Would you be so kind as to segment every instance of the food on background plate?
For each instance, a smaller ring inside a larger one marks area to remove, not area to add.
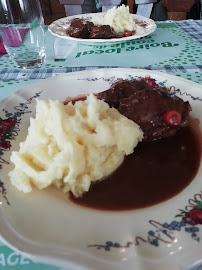
[[[126,31],[136,32],[136,25],[133,18],[132,14],[129,11],[129,7],[124,5],[122,5],[118,7],[114,7],[110,9],[105,13],[101,13],[101,14],[92,18],[92,22],[96,25],[108,25],[113,28],[116,34],[123,33]]]
[[[26,193],[31,191],[33,185],[40,189],[53,185],[61,189],[65,192],[71,191],[77,197],[88,191],[92,182],[102,179],[110,174],[117,169],[123,161],[125,156],[131,154],[138,143],[142,138],[143,134],[140,128],[135,123],[119,113],[115,108],[110,108],[108,104],[98,99],[92,94],[84,101],[79,101],[73,104],[71,102],[66,105],[58,101],[48,100],[50,101],[38,100],[37,102],[35,119],[31,118],[27,137],[25,141],[21,143],[19,151],[12,152],[11,159],[15,167],[9,174],[12,184],[18,189]]]
[[[113,29],[108,25],[96,25],[91,28],[90,37],[88,38],[93,39],[106,39],[115,38],[116,36]]]
[[[114,7],[106,12],[99,15],[93,17],[91,21],[83,20],[85,19],[75,18],[72,22],[67,30],[67,34],[72,37],[78,38],[89,39],[87,38],[94,39],[106,39],[117,38],[134,35],[136,32],[136,25],[133,19],[132,15],[129,11],[129,7],[123,5],[119,7]]]
[[[82,19],[76,18],[71,22],[69,29],[68,27],[67,33],[69,36],[77,38],[81,38],[86,39],[84,38],[89,38],[91,29],[93,27],[93,23]]]

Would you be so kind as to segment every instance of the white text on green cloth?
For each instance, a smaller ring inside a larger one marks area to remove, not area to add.
[[[7,254],[0,253],[0,270],[2,266],[7,266],[24,265],[29,265],[27,264],[37,263],[32,260],[21,255],[15,252],[11,252],[13,253]]]
[[[106,53],[104,54],[116,53],[118,54],[122,52],[122,50],[127,51],[129,51],[145,49],[147,50],[152,48],[159,47],[166,48],[171,47],[175,47],[180,45],[177,43],[173,43],[168,41],[164,42],[156,43],[153,39],[149,39],[152,37],[147,37],[147,38],[136,40],[130,41],[123,43],[112,45],[106,45],[92,46],[92,49],[87,51],[79,52],[76,54],[75,58],[80,58],[78,57],[94,54],[101,54]]]

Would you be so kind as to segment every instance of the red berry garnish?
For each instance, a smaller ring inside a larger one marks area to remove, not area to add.
[[[125,31],[124,34],[125,37],[130,36],[132,36],[132,31]]]
[[[163,118],[164,123],[165,123],[170,126],[177,126],[181,123],[182,117],[181,113],[177,112],[178,111],[170,110],[172,111],[168,111],[164,113]]]
[[[142,22],[140,25],[143,27],[144,27],[148,24],[146,22]]]
[[[155,81],[154,81],[150,80],[152,81],[147,81],[147,82],[150,86],[154,88],[156,85]]]

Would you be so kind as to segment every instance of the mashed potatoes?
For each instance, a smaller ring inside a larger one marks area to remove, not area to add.
[[[109,25],[114,29],[115,33],[123,33],[126,31],[134,31],[136,30],[136,26],[131,13],[129,11],[129,7],[124,5],[122,5],[118,7],[114,7],[106,12],[92,18],[92,22],[96,25]]]
[[[110,174],[122,163],[124,156],[132,153],[135,146],[142,140],[143,134],[138,125],[121,114],[114,108],[110,108],[108,104],[98,99],[93,95],[89,95],[86,101],[79,101],[74,104],[70,103],[66,105],[58,101],[49,100],[49,101],[38,100],[36,108],[36,119],[31,118],[26,140],[20,144],[20,148],[19,152],[12,152],[11,159],[15,167],[9,174],[12,184],[18,189],[26,193],[31,191],[33,185],[40,189],[46,188],[50,185],[54,185],[59,188],[62,188],[64,192],[71,191],[77,197],[82,195],[82,193],[88,191],[91,183],[104,177]]]

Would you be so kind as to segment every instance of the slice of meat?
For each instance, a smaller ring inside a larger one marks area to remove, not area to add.
[[[180,98],[174,95],[169,94],[166,90],[161,89],[157,87],[153,88],[146,83],[146,82],[142,80],[138,81],[137,80],[127,81],[122,80],[114,84],[109,90],[99,93],[97,97],[103,100],[108,103],[112,107],[117,108],[123,115],[132,120],[140,126],[144,133],[143,141],[149,141],[166,137],[172,136],[182,127],[187,126],[189,113],[191,109],[189,102],[185,102]],[[164,121],[165,117],[164,116],[167,111],[175,111],[179,113],[181,117],[181,122],[176,125],[169,125],[168,121]]]
[[[78,38],[82,38],[85,39],[89,38],[91,29],[93,27],[93,23],[92,22],[77,18],[71,22],[70,26],[67,31],[67,34],[72,37]]]
[[[98,93],[98,98],[103,100],[107,102],[112,107],[118,108],[120,104],[120,100],[123,98],[127,98],[131,96],[134,93],[138,91],[140,91],[144,89],[148,89],[148,88],[152,89],[146,82],[142,80],[136,81],[129,81],[123,80],[121,79],[120,81],[112,85],[108,90]]]
[[[115,37],[116,35],[113,29],[108,25],[96,25],[98,26],[93,26],[91,29],[90,35],[90,39],[110,39]]]

